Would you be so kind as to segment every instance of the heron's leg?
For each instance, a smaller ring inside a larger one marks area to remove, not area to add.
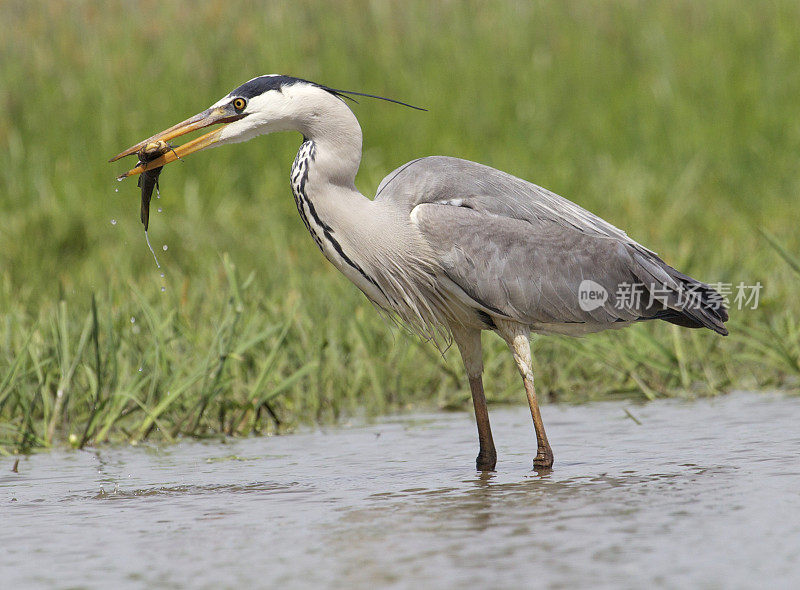
[[[476,468],[480,471],[495,471],[497,456],[492,436],[487,406],[482,381],[482,377],[479,373],[477,376],[470,376],[469,380],[478,431],[479,443],[479,453],[476,459]]]
[[[533,462],[534,469],[548,469],[552,467],[554,457],[546,435],[535,391],[528,329],[519,324],[510,325],[507,323],[501,328],[500,333],[506,341],[513,355],[524,384],[533,421],[537,440],[537,454]]]
[[[460,326],[452,327],[453,336],[463,360],[469,381],[477,424],[479,443],[479,453],[476,460],[476,468],[481,471],[494,471],[497,457],[491,431],[487,406],[482,381],[482,374],[483,368],[480,330]]]

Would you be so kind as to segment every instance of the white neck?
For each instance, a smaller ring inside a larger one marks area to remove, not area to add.
[[[327,94],[321,97],[319,109],[310,108],[308,113],[297,125],[305,140],[298,151],[291,172],[291,186],[300,216],[320,249],[333,264],[374,300],[381,300],[379,290],[370,277],[369,271],[356,261],[369,241],[369,220],[375,218],[374,203],[357,191],[354,180],[361,160],[362,133],[356,117],[339,98]]]
[[[306,139],[312,141],[316,147],[316,154],[312,169],[312,180],[328,183],[339,187],[355,189],[355,178],[360,164],[362,152],[362,134],[360,126],[354,114],[340,99],[326,93],[318,112],[312,109],[311,114],[302,122],[300,131]]]

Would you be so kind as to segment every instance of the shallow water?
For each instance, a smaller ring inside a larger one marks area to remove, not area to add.
[[[522,587],[799,588],[800,577],[800,398],[774,395],[734,394],[715,399],[691,402],[660,401],[641,406],[611,402],[572,406],[547,406],[542,409],[556,457],[555,470],[544,475],[530,470],[535,443],[527,407],[495,408],[490,411],[500,460],[496,474],[477,474],[472,468],[477,445],[474,424],[468,414],[454,413],[392,418],[368,426],[336,429],[279,437],[216,442],[189,442],[161,448],[104,448],[99,451],[42,453],[21,460],[18,474],[11,473],[12,459],[0,460],[0,587],[177,587],[192,588],[309,587]],[[626,416],[626,407],[642,424]]]

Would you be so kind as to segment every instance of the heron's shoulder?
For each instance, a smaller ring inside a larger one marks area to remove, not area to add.
[[[514,177],[488,166],[474,162],[453,157],[436,155],[419,158],[406,163],[389,173],[381,182],[376,193],[376,199],[387,200],[395,200],[402,198],[414,204],[435,200],[446,194],[458,192],[462,194],[466,191],[470,193],[480,189],[477,179],[488,174],[500,177],[506,176],[514,180]]]

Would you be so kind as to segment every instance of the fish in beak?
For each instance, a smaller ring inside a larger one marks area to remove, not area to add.
[[[113,162],[129,155],[138,154],[151,144],[166,145],[172,140],[188,133],[218,124],[222,126],[182,145],[173,148],[171,147],[156,158],[151,160],[141,158],[136,167],[117,177],[119,180],[157,168],[213,145],[218,141],[225,126],[246,116],[246,113],[237,112],[230,103],[218,106],[214,106],[147,139],[142,141],[118,154],[109,161]]]
[[[141,213],[140,217],[146,233],[149,226],[149,213],[151,197],[154,189],[158,190],[158,179],[163,167],[156,167],[142,173],[139,177],[138,185],[141,189]],[[162,156],[172,149],[166,142],[161,140],[148,143],[137,152],[138,160],[137,165],[145,164]]]

